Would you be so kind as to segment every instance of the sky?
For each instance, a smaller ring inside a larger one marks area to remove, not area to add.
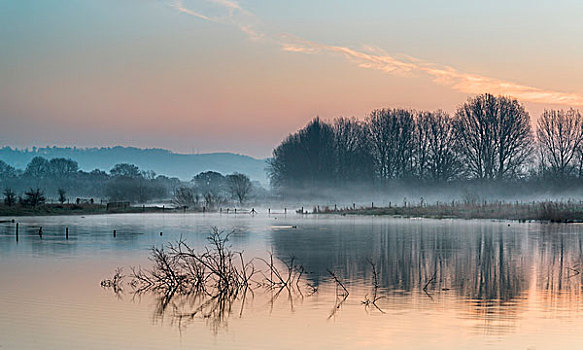
[[[492,0],[488,1],[427,0],[375,1],[307,0],[284,1],[266,0],[0,0],[0,145],[23,147],[54,145],[87,147],[116,145],[164,148],[183,153],[232,152],[266,158],[281,140],[317,115],[328,121],[340,115],[364,119],[372,109],[387,107],[427,110],[442,109],[452,114],[470,96],[486,92],[514,97],[523,103],[534,121],[545,108],[583,108],[583,1]]]

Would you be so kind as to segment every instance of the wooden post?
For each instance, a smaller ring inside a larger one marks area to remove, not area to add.
[[[374,202],[371,202],[371,209],[374,209]]]
[[[15,231],[16,235],[16,240],[18,243],[19,237],[19,223],[16,223],[16,231],[15,229],[16,233]]]
[[[42,225],[39,229],[39,236],[42,240],[42,233],[43,235],[42,227]]]
[[[287,214],[287,208],[284,208],[284,214]]]
[[[268,215],[270,215],[270,211],[271,211],[269,207],[268,209]]]
[[[116,235],[116,230],[113,230],[113,236],[115,239]]]
[[[67,226],[66,228],[66,240],[70,239],[69,238],[69,230]]]
[[[234,214],[238,213],[237,212],[237,209],[235,207],[234,209]]]

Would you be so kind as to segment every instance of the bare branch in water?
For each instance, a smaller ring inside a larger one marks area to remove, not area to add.
[[[377,301],[384,297],[378,297],[378,290],[379,286],[377,270],[376,271],[376,266],[373,262],[372,260],[368,259],[369,264],[371,265],[373,276],[373,288],[372,299],[369,299],[367,294],[362,302],[362,303],[365,307],[366,308],[367,308],[372,305],[373,306],[379,311],[383,313],[386,313],[377,305]]]
[[[122,268],[118,267],[115,271],[114,276],[110,279],[105,279],[101,281],[100,285],[104,288],[109,288],[113,290],[113,291],[116,295],[117,296],[121,298],[121,294],[123,293],[122,284],[123,286],[123,280],[125,276],[122,274],[123,270]]]
[[[329,274],[335,283],[336,283],[337,291],[338,293],[338,287],[340,287],[343,289],[343,293],[340,294],[343,295],[348,296],[349,294],[348,290],[347,289],[342,282],[334,272],[328,269],[327,270],[328,274]]]
[[[272,253],[269,260],[261,259],[246,261],[243,252],[233,251],[228,243],[230,234],[226,234],[213,226],[211,234],[207,238],[209,245],[198,252],[183,240],[160,247],[153,247],[149,258],[153,264],[151,270],[134,267],[130,269],[131,273],[127,276],[135,298],[149,292],[157,297],[156,315],[162,317],[168,310],[172,310],[173,319],[181,326],[187,321],[199,317],[208,320],[216,331],[223,324],[231,313],[235,303],[240,304],[239,315],[242,315],[248,295],[253,296],[253,287],[261,287],[277,291],[271,299],[272,304],[285,288],[288,292],[288,297],[292,302],[295,297],[304,298],[303,290],[307,290],[308,295],[315,293],[317,288],[304,278],[305,268],[295,263],[295,258],[291,257],[289,261],[275,260]],[[112,288],[116,294],[120,294],[124,276],[119,268],[112,279],[102,281],[102,287]],[[269,277],[255,266],[255,260],[259,260],[266,264]],[[259,273],[264,278],[255,282],[254,277]]]

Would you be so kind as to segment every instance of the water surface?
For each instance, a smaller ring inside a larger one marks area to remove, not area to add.
[[[377,217],[308,216],[294,215],[133,214],[126,215],[19,218],[19,238],[17,243],[14,223],[0,223],[0,349],[99,349],[234,348],[247,349],[270,348],[314,348],[505,349],[577,349],[583,347],[582,252],[582,225],[569,225],[483,221],[404,219]],[[244,251],[246,257],[268,257],[271,251],[277,259],[288,261],[292,256],[308,271],[305,282],[317,287],[317,292],[301,295],[258,288],[243,301],[237,301],[219,317],[176,318],[177,314],[196,306],[200,301],[177,298],[161,313],[155,295],[134,296],[129,285],[118,295],[100,286],[100,281],[111,276],[117,266],[150,266],[149,248],[182,239],[198,249],[203,247],[212,225],[230,233],[233,249]],[[370,262],[376,266],[378,280],[377,307],[363,304],[374,294],[374,277]],[[340,294],[328,271],[332,271],[343,281],[350,293],[346,299]],[[65,227],[69,229],[69,240],[65,239]],[[43,229],[42,239],[38,234],[40,225]]]

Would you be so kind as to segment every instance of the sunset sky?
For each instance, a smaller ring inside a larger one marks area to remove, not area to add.
[[[36,0],[26,1],[0,0],[0,145],[24,147],[36,145],[161,147],[184,153],[229,151],[265,158],[279,141],[317,115],[327,120],[339,115],[363,118],[374,108],[397,107],[434,110],[440,108],[452,113],[469,96],[484,92],[514,96],[522,102],[535,120],[544,108],[583,108],[583,2],[578,0],[563,1],[507,0],[476,1],[440,0],[367,1],[311,0],[280,1],[270,0],[96,0],[92,1]]]

